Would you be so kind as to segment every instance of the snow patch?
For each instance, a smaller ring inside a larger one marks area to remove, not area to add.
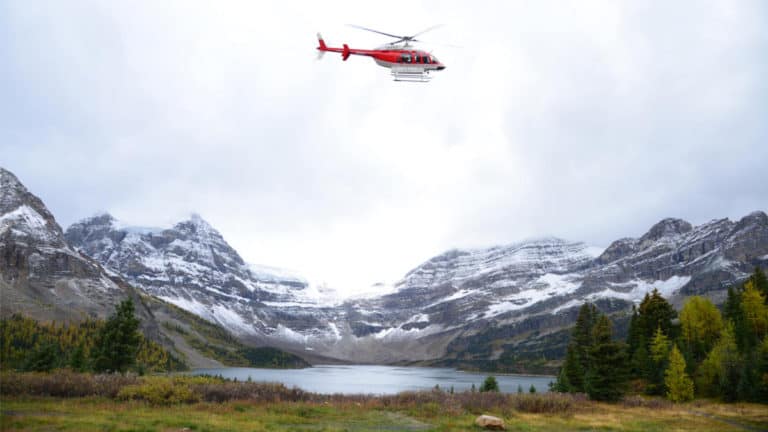
[[[524,290],[504,298],[502,302],[488,306],[486,317],[491,317],[512,311],[523,309],[553,297],[573,293],[581,286],[581,282],[576,282],[573,275],[561,275],[549,273],[541,276],[534,281],[533,286],[545,286],[541,288],[538,287]]]
[[[556,314],[564,310],[565,310],[578,306],[582,305],[584,302],[584,300],[574,299],[575,300],[571,300],[556,308],[552,311],[552,314]]]
[[[335,338],[335,339],[340,340],[341,338],[341,334],[338,328],[335,323],[329,321],[328,326],[331,330]]]
[[[617,298],[640,303],[647,292],[651,292],[654,288],[658,290],[661,295],[668,298],[685,285],[691,280],[691,276],[679,276],[675,275],[666,280],[660,280],[649,282],[638,279],[630,281],[626,283],[610,283],[616,287],[626,287],[634,285],[630,292],[621,292],[608,288],[607,289],[596,293],[590,294],[587,298],[591,300],[602,298]]]
[[[207,306],[194,300],[189,300],[184,298],[164,296],[158,296],[158,298],[175,305],[189,312],[193,313],[202,317],[210,321],[215,321],[210,312]]]
[[[250,334],[255,333],[253,326],[247,323],[239,314],[232,310],[220,305],[213,305],[212,312],[215,320],[227,329],[235,333],[246,334]]]
[[[414,328],[406,330],[399,327],[391,327],[380,331],[371,335],[376,339],[380,340],[387,339],[389,340],[396,339],[410,338],[419,335],[416,337],[422,337],[436,332],[442,329],[442,325],[430,325],[422,329]]]
[[[33,237],[47,240],[54,237],[48,227],[46,220],[35,210],[27,205],[23,205],[10,212],[0,215],[0,234],[12,229],[22,235],[29,235]]]

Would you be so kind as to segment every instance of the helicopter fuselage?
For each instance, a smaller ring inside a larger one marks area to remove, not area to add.
[[[362,49],[350,48],[346,43],[340,48],[327,46],[321,36],[318,35],[319,44],[317,48],[321,55],[326,52],[336,52],[341,54],[344,62],[352,55],[371,57],[378,65],[390,69],[395,80],[414,81],[429,81],[429,72],[445,70],[445,65],[430,53],[425,51],[414,49],[409,45],[401,46],[386,45],[376,49]]]

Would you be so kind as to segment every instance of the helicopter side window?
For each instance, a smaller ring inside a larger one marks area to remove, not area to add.
[[[405,63],[411,63],[412,59],[410,54],[402,54],[401,59],[402,62]]]
[[[422,59],[425,64],[429,64],[430,63],[430,59],[429,56],[423,56]]]

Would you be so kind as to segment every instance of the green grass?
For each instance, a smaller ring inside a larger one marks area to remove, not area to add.
[[[473,430],[474,413],[462,412],[447,414],[436,407],[417,406],[404,410],[388,409],[373,401],[363,402],[342,401],[317,403],[301,402],[270,402],[235,401],[223,403],[198,403],[189,405],[151,406],[144,402],[130,401],[121,402],[103,398],[29,398],[4,397],[0,404],[0,431],[52,430],[61,431],[292,431],[452,431]],[[587,402],[574,412],[566,415],[520,413],[510,412],[505,417],[508,430],[517,431],[660,431],[736,431],[744,429],[717,419],[724,418],[760,430],[768,427],[768,407],[754,404],[724,405],[706,402],[661,409],[602,404]],[[711,418],[695,414],[693,410],[719,417]]]

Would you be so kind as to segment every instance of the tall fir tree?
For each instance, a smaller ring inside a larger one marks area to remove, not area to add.
[[[636,351],[640,346],[643,338],[642,332],[640,327],[639,316],[636,306],[632,305],[632,313],[630,317],[627,339],[627,352],[630,358],[633,358]],[[638,377],[639,373],[634,366],[631,369],[631,374]]]
[[[659,293],[657,289],[653,289],[651,293],[646,295],[640,305],[638,311],[638,318],[642,333],[647,341],[651,341],[657,329],[660,328],[664,334],[671,338],[675,338],[676,336],[673,331],[672,319],[676,318],[677,314],[673,306]]]
[[[762,295],[768,301],[768,278],[764,272],[760,267],[756,267],[753,273],[750,277],[750,281],[752,282],[754,286]]]
[[[581,307],[579,311],[574,329],[572,334],[571,341],[574,345],[576,356],[579,361],[581,370],[586,372],[589,368],[589,351],[594,344],[593,328],[598,317],[599,313],[595,305],[591,303],[584,303]]]
[[[98,335],[92,351],[94,370],[101,372],[107,371],[124,373],[128,368],[134,364],[142,337],[138,330],[140,321],[134,316],[134,307],[131,299],[127,299],[116,306],[116,312],[108,318]]]
[[[563,378],[562,383],[558,378],[558,388],[564,389],[560,391],[571,392],[584,392],[584,371],[579,360],[575,345],[573,342],[568,347],[566,357],[561,372]]]
[[[593,344],[589,351],[589,368],[585,377],[585,389],[591,400],[615,401],[621,398],[626,391],[628,377],[626,344],[612,340],[612,328],[610,320],[604,315],[600,315],[596,320],[592,334]]]

